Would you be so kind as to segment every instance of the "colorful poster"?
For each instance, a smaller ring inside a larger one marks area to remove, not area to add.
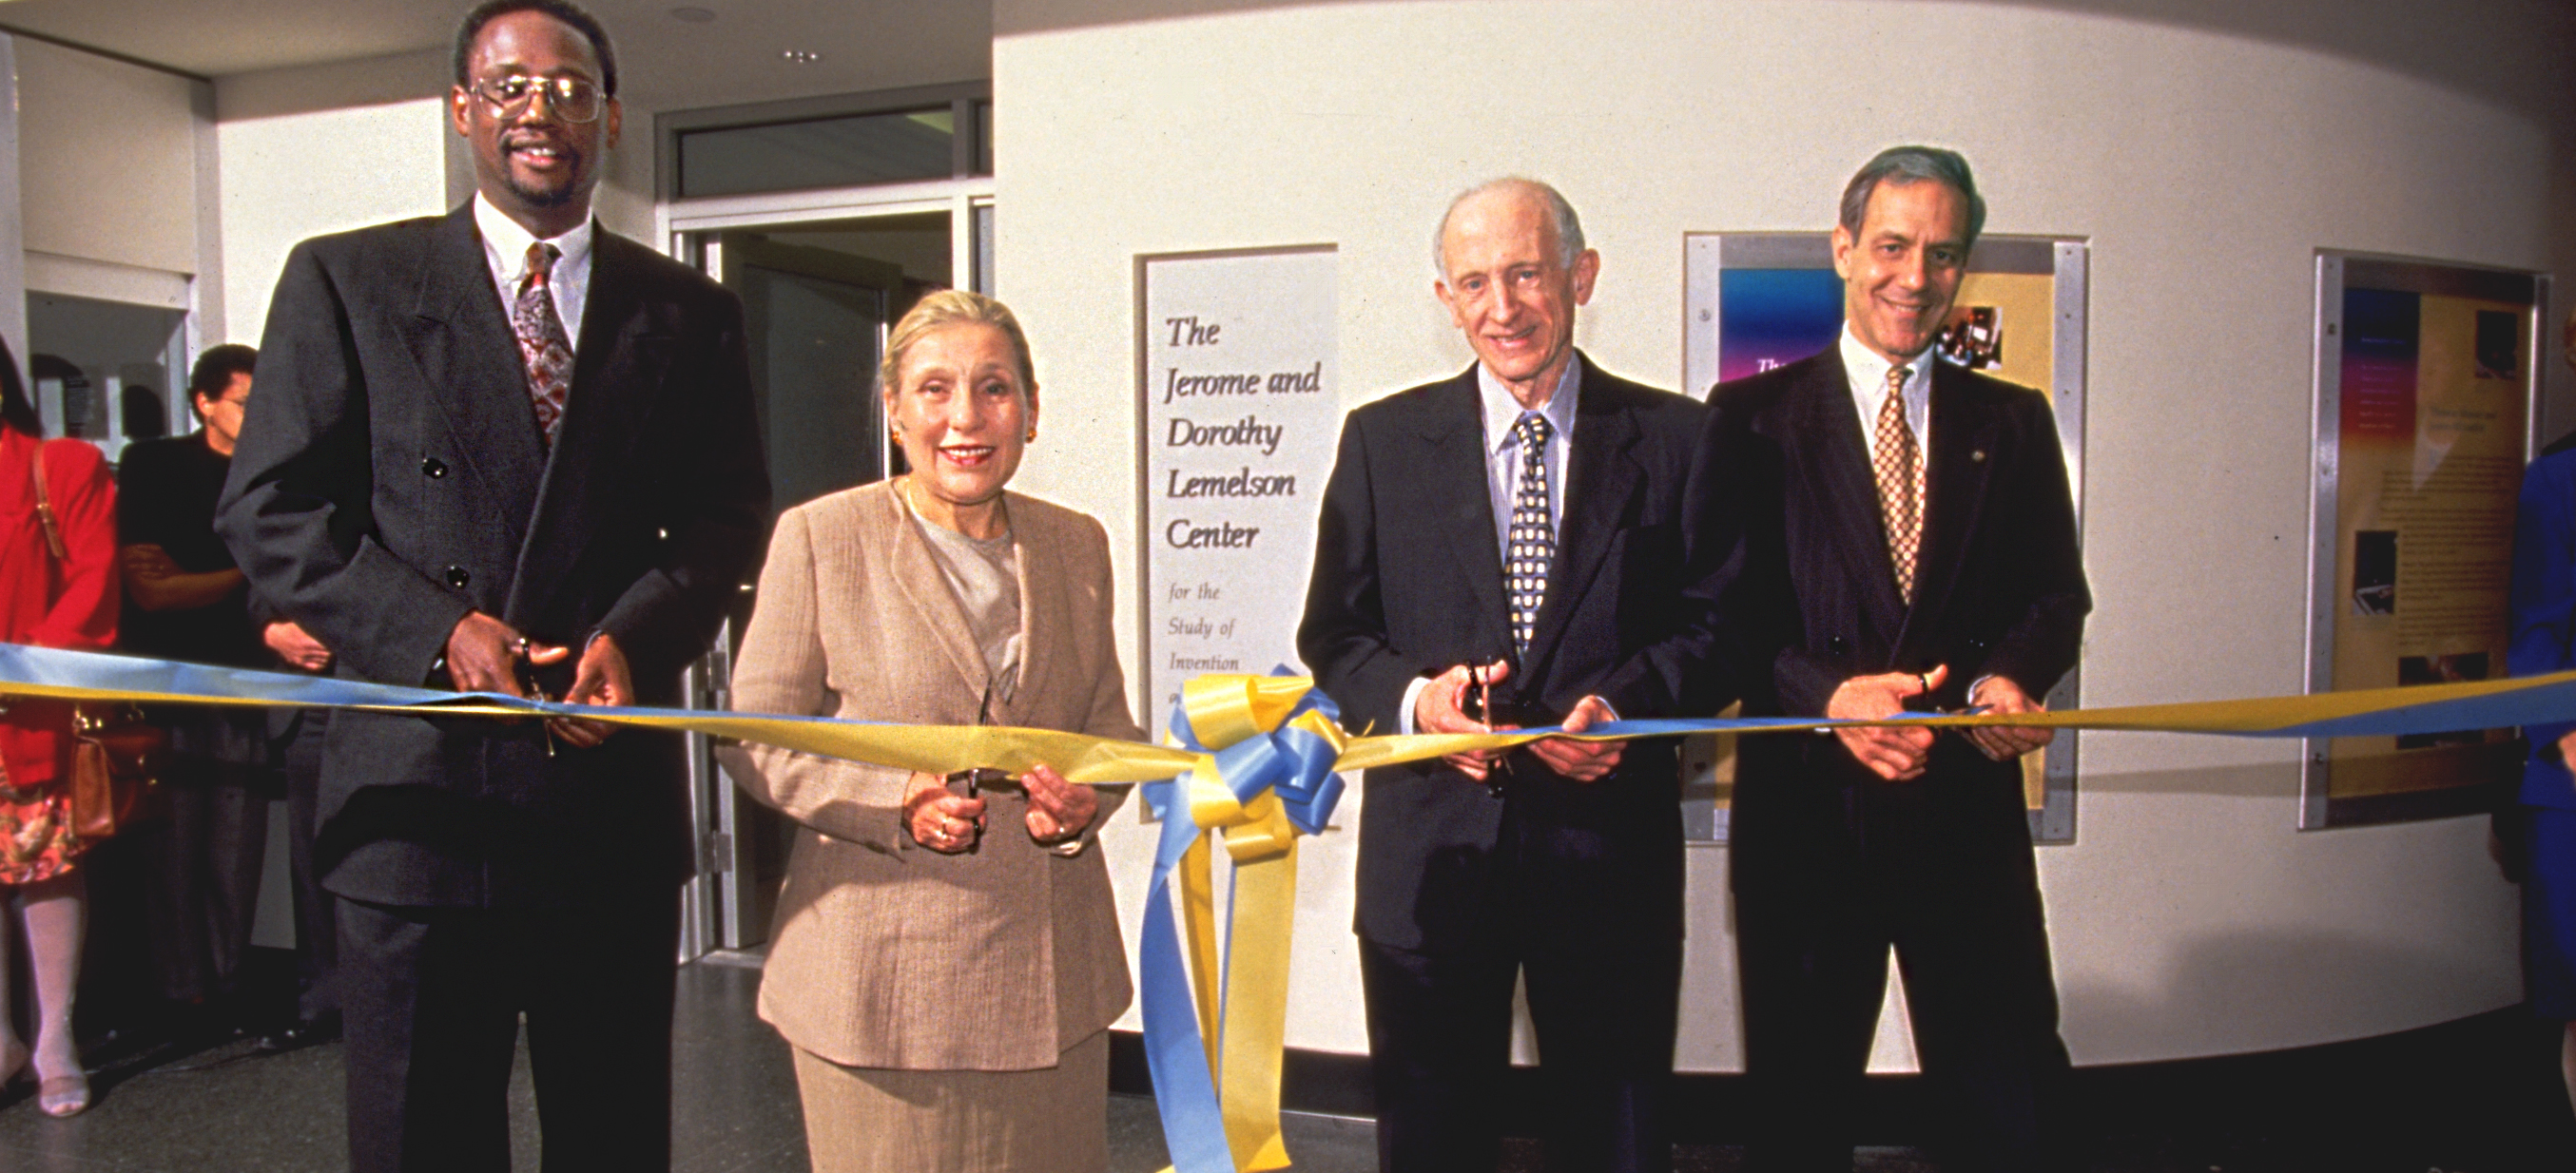
[[[2317,596],[2330,660],[2316,676],[2333,691],[2503,676],[2511,547],[2517,490],[2530,443],[2532,279],[2501,282],[2481,271],[2357,261],[2348,263],[2327,326],[2335,378],[2320,388],[2320,434],[2332,438],[2332,575]],[[2512,729],[2454,731],[2405,737],[2341,738],[2311,747],[2307,826],[2320,826],[2461,813],[2483,784],[2514,772],[2522,752]]]
[[[1729,268],[1720,275],[1719,381],[1742,378],[1814,355],[1835,344],[1843,319],[1843,286],[1832,268]]]

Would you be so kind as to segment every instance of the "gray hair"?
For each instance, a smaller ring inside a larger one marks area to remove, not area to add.
[[[1958,152],[1935,147],[1908,145],[1884,149],[1853,175],[1843,192],[1840,209],[1840,225],[1853,240],[1859,237],[1870,197],[1882,182],[1901,186],[1923,181],[1940,182],[1963,196],[1967,205],[1966,246],[1972,248],[1982,231],[1986,216],[1985,203],[1977,190],[1969,164]]]
[[[1486,181],[1459,193],[1449,204],[1435,229],[1433,240],[1433,254],[1436,276],[1445,281],[1447,277],[1445,251],[1446,230],[1458,207],[1478,196],[1504,188],[1518,188],[1538,195],[1546,206],[1556,235],[1560,265],[1570,270],[1585,249],[1585,239],[1579,218],[1570,203],[1557,189],[1542,181],[1519,176],[1507,176]]]

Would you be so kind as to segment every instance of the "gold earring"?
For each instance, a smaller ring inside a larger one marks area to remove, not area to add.
[[[1033,424],[1027,431],[1025,442],[1033,443],[1037,436],[1037,430]]]

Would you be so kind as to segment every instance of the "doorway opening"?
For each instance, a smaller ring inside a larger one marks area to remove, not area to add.
[[[774,513],[902,471],[900,451],[891,444],[876,379],[890,327],[924,295],[963,284],[973,288],[973,222],[990,219],[989,205],[966,208],[970,239],[959,240],[957,212],[944,206],[767,221],[738,215],[708,227],[674,226],[677,251],[742,297],[755,403],[773,487]],[[692,738],[702,865],[684,906],[684,955],[723,951],[746,959],[759,955],[767,941],[798,824],[749,798],[713,763],[712,746]],[[724,708],[734,655],[756,602],[757,565],[746,573],[713,653],[702,667],[705,704]]]
[[[80,438],[98,446],[113,463],[127,443],[195,430],[183,389],[188,369],[187,314],[174,309],[31,291],[27,296],[30,391],[47,436]]]

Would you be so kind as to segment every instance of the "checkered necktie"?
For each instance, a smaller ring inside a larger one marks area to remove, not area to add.
[[[1902,391],[1912,369],[1898,365],[1889,371],[1887,394],[1876,419],[1873,467],[1885,525],[1886,538],[1900,596],[1911,604],[1922,531],[1922,464],[1917,440],[1908,423]]]
[[[542,443],[550,450],[565,410],[573,367],[573,350],[550,289],[551,270],[558,252],[553,246],[538,241],[529,245],[525,273],[512,306],[512,325],[524,360],[530,394]]]
[[[1545,462],[1545,448],[1553,429],[1546,417],[1534,412],[1524,412],[1513,425],[1521,456],[1507,545],[1506,574],[1516,649],[1525,653],[1534,635],[1537,614],[1543,600],[1555,546]]]

